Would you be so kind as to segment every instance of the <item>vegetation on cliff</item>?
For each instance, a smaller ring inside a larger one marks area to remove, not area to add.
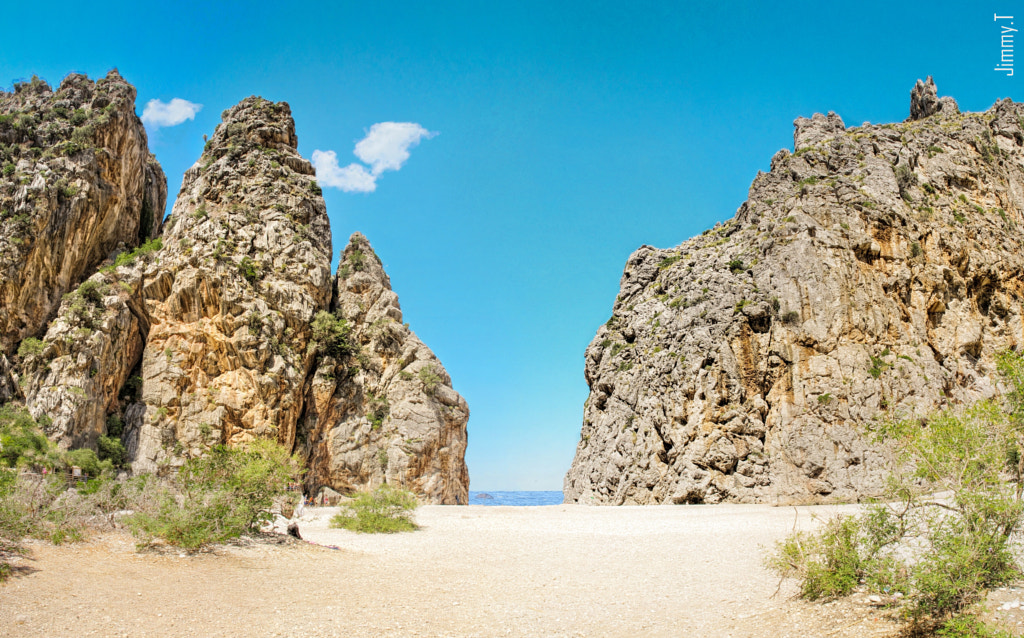
[[[987,400],[934,413],[923,425],[920,419],[890,420],[877,428],[877,436],[897,447],[885,494],[859,515],[833,517],[816,533],[796,532],[781,542],[766,563],[782,576],[798,578],[802,597],[812,600],[841,597],[861,586],[901,604],[914,622],[920,626],[955,628],[973,622],[960,618],[990,589],[1022,576],[1012,539],[1020,526],[1023,510],[1021,472],[1024,447],[1024,356],[1009,351],[998,356],[998,367],[1007,390],[1000,400]]]

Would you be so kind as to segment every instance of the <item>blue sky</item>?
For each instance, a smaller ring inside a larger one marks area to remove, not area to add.
[[[577,443],[587,389],[583,376],[583,350],[611,311],[625,259],[642,243],[668,248],[732,215],[745,198],[751,181],[778,149],[792,146],[792,120],[834,109],[849,126],[905,119],[914,80],[933,74],[941,94],[954,96],[963,110],[984,110],[1000,97],[1022,99],[1017,80],[991,70],[999,61],[999,30],[993,14],[1013,15],[1014,4],[1000,0],[991,6],[948,2],[914,3],[538,2],[217,3],[213,2],[139,3],[19,3],[4,8],[5,36],[0,56],[0,83],[38,75],[55,85],[71,70],[99,77],[114,67],[138,88],[138,113],[148,101],[178,98],[203,105],[193,120],[151,131],[149,144],[167,173],[171,201],[223,110],[251,94],[291,103],[302,155],[334,150],[341,166],[358,161],[352,150],[376,122],[416,122],[436,136],[421,140],[399,171],[382,172],[370,194],[325,188],[337,255],[353,230],[365,233],[381,257],[412,328],[438,354],[470,408],[468,460],[472,490],[559,489]]]

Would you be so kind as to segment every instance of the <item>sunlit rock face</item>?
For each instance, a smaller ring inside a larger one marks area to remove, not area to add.
[[[0,93],[0,389],[0,400],[23,400],[37,418],[45,415],[49,433],[62,447],[93,445],[136,357],[141,353],[141,327],[131,308],[139,309],[137,290],[111,289],[96,271],[101,264],[159,234],[166,198],[166,178],[148,149],[146,132],[135,112],[136,90],[114,71],[96,82],[72,73],[54,91],[41,79],[15,85],[13,93]],[[77,289],[90,275],[97,279],[82,292]]]
[[[770,172],[758,174],[734,218],[668,251],[642,246],[627,261],[611,317],[586,350],[585,376],[590,388],[579,445],[563,486],[567,502],[608,504],[849,501],[880,492],[885,451],[865,434],[873,420],[889,413],[923,415],[948,404],[971,401],[997,392],[993,354],[1022,345],[1024,182],[1024,107],[1004,99],[984,113],[960,113],[952,98],[937,98],[930,78],[912,91],[911,118],[902,123],[847,128],[836,114],[797,119],[793,154],[783,149],[772,159]]]

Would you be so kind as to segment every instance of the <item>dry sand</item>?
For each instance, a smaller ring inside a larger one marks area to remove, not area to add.
[[[882,610],[856,601],[814,606],[793,600],[791,584],[773,597],[780,582],[760,566],[764,551],[793,528],[795,513],[801,528],[843,507],[778,508],[752,505],[633,507],[560,506],[543,507],[421,506],[416,515],[421,531],[392,535],[362,535],[326,527],[332,508],[319,508],[300,522],[300,531],[309,542],[340,547],[336,550],[303,543],[226,546],[201,554],[135,552],[131,536],[111,533],[83,544],[57,547],[35,542],[20,574],[0,586],[0,634],[11,636],[694,636],[892,636],[895,626]]]

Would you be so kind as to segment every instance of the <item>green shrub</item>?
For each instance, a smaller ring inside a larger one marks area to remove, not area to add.
[[[935,631],[935,635],[941,638],[1011,638],[1011,634],[1000,630],[994,629],[986,624],[975,615],[964,614],[950,619],[942,623]]]
[[[358,272],[364,270],[365,266],[365,256],[360,250],[356,249],[349,254],[346,260],[350,265],[351,263],[352,270]]]
[[[380,428],[384,420],[390,414],[390,407],[388,399],[385,395],[377,396],[372,393],[368,393],[368,399],[366,403],[367,410],[366,417],[370,421],[372,429],[376,430]]]
[[[437,374],[432,365],[427,365],[420,368],[417,375],[423,386],[424,391],[429,395],[433,395],[438,385],[441,381],[441,377]]]
[[[52,468],[60,465],[60,457],[53,445],[42,432],[41,424],[34,419],[26,409],[10,404],[0,406],[0,466],[11,468],[24,466],[35,469]]]
[[[683,258],[679,255],[673,255],[675,256],[664,257],[659,263],[659,270],[665,270],[669,268]]]
[[[259,264],[248,256],[243,256],[238,266],[239,274],[252,285],[254,285],[260,277],[260,269]]]
[[[1019,480],[1024,454],[1024,357],[1006,352],[997,357],[998,368],[1009,389],[1000,402],[985,400],[968,407],[944,410],[928,418],[924,428],[917,418],[885,422],[875,434],[898,452],[883,502],[872,505],[861,515],[835,518],[814,534],[797,533],[781,542],[767,564],[784,577],[800,578],[802,596],[812,599],[845,595],[858,581],[879,592],[904,592],[907,609],[914,622],[942,628],[946,635],[987,635],[960,631],[975,622],[961,617],[991,589],[1021,576],[1010,544],[1024,513]],[[1018,481],[1006,481],[1007,469]]]
[[[745,266],[743,261],[739,259],[733,259],[728,263],[728,267],[731,272],[735,274],[744,270]]]
[[[89,279],[81,283],[77,291],[81,297],[95,306],[102,304],[104,295],[109,292],[109,288],[105,285],[93,279]]]
[[[23,358],[30,356],[35,356],[41,354],[45,347],[45,342],[36,338],[30,337],[25,339],[19,344],[18,355]]]
[[[248,333],[253,336],[260,336],[264,324],[262,315],[259,313],[254,311],[249,314],[247,323],[248,327]]]
[[[349,340],[351,328],[346,320],[326,311],[319,311],[315,316],[311,325],[312,331],[312,339],[318,352],[325,355],[335,357],[342,357],[352,353],[357,349]]]
[[[162,238],[158,237],[147,241],[133,251],[119,254],[116,259],[114,264],[115,268],[133,264],[136,258],[140,257],[144,257],[162,249]]]
[[[270,440],[258,440],[243,448],[230,448],[220,445],[213,447],[207,456],[188,460],[180,469],[174,483],[159,493],[155,507],[137,512],[126,520],[133,533],[145,542],[160,538],[173,545],[194,549],[210,543],[221,542],[256,530],[274,518],[271,509],[274,499],[286,493],[288,485],[298,480],[301,474],[300,462],[284,447]]]
[[[124,468],[127,461],[127,451],[119,437],[111,436],[100,436],[97,441],[98,451],[98,457],[101,462],[110,462],[114,468]]]
[[[3,167],[3,172],[4,176],[10,176],[14,174],[16,170],[15,164],[11,163],[6,163]]]
[[[359,492],[351,502],[345,505],[342,511],[331,519],[331,527],[345,529],[361,533],[391,533],[417,530],[417,526],[412,519],[412,513],[418,505],[413,493],[384,484],[373,492]]]
[[[83,448],[65,452],[63,458],[66,465],[80,468],[88,477],[98,477],[105,473],[113,470],[113,464],[109,461],[101,461],[95,451],[87,448]]]

